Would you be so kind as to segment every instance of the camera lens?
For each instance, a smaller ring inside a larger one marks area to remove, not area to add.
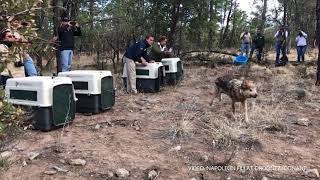
[[[27,22],[21,22],[21,25],[24,26],[28,26],[30,24]]]

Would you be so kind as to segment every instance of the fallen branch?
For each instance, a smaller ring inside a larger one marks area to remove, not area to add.
[[[231,52],[223,50],[203,50],[199,51],[197,50],[193,50],[191,51],[185,52],[180,55],[181,58],[187,55],[187,54],[194,53],[217,53],[226,55],[237,56],[238,54]]]

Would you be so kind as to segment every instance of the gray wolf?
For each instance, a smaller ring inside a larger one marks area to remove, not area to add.
[[[245,114],[245,121],[248,122],[248,118],[247,101],[248,98],[256,98],[258,95],[256,87],[254,82],[249,80],[243,79],[238,79],[234,78],[231,76],[224,76],[217,78],[215,82],[217,97],[218,95],[221,102],[222,98],[222,96],[221,98],[222,93],[227,95],[231,98],[232,102],[232,111],[234,115],[235,113],[235,103],[237,102],[241,102],[244,108]],[[212,99],[211,104],[212,106],[213,100],[213,99]]]

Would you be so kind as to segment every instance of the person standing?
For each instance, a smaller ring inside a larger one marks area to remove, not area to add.
[[[298,37],[297,35],[295,42],[296,40],[297,48],[297,54],[298,58],[297,59],[297,63],[301,63],[300,62],[301,59],[303,63],[305,59],[305,57],[304,57],[307,47],[307,34],[301,30],[298,34]]]
[[[127,92],[130,93],[136,94],[138,93],[136,87],[136,62],[140,62],[142,65],[147,66],[150,61],[150,58],[147,53],[147,49],[154,43],[154,37],[150,35],[147,35],[145,39],[138,42],[137,42],[128,48],[125,53],[123,58],[126,68],[127,72]]]
[[[280,61],[280,54],[283,54],[281,55],[286,56],[285,47],[286,49],[285,45],[285,41],[288,36],[288,30],[287,32],[283,26],[275,33],[274,38],[276,38],[276,62],[274,63],[279,64],[283,63],[281,62]]]
[[[247,56],[249,55],[251,40],[251,36],[249,32],[247,31],[249,30],[245,30],[245,32],[244,32],[240,35],[241,43],[241,54],[242,56],[245,52],[246,57]]]
[[[257,28],[256,33],[253,37],[252,42],[252,50],[251,48],[249,59],[251,59],[253,54],[256,49],[257,51],[257,58],[258,62],[261,62],[262,54],[263,49],[265,44],[265,38],[263,34],[262,34],[260,29],[258,29]]]
[[[60,26],[58,29],[58,36],[60,55],[60,66],[59,71],[65,72],[66,71],[70,71],[71,69],[73,54],[74,47],[74,43],[75,41],[74,36],[81,36],[81,29],[78,23],[74,21],[72,21],[68,18],[63,16],[62,21]]]

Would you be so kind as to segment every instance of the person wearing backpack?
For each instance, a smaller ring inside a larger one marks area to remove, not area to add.
[[[276,40],[276,65],[279,64],[284,63],[286,62],[281,62],[280,59],[280,55],[281,53],[283,57],[286,57],[285,46],[285,41],[288,36],[288,30],[287,32],[283,26],[275,33],[274,37]]]
[[[307,48],[307,34],[301,30],[300,32],[299,30],[298,37],[297,35],[295,42],[296,40],[297,46],[297,54],[298,58],[297,59],[297,63],[300,63],[300,59],[301,59],[303,63],[305,59],[304,56],[305,53]]]

